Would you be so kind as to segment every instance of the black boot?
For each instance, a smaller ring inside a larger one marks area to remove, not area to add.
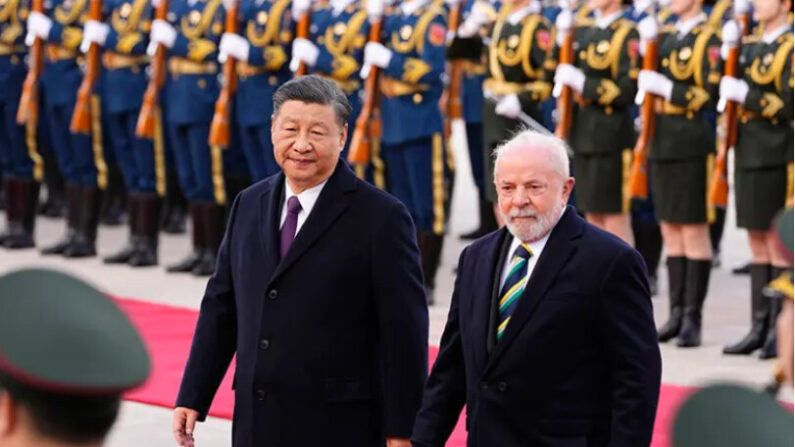
[[[163,201],[163,208],[161,212],[162,219],[160,224],[163,231],[168,234],[182,234],[186,232],[186,227],[187,211],[188,205],[180,189],[176,172],[173,168],[166,167],[166,195]]]
[[[768,324],[770,305],[770,300],[763,296],[762,291],[771,279],[771,266],[767,264],[752,264],[750,268],[751,284],[751,328],[749,333],[745,335],[741,341],[732,345],[724,347],[723,354],[731,354],[748,355],[757,349],[761,348],[765,340],[766,329]]]
[[[65,184],[64,179],[59,170],[57,165],[57,161],[54,155],[45,153],[44,157],[44,180],[47,193],[46,200],[42,203],[38,205],[38,214],[53,218],[63,217],[66,209],[65,190]]]
[[[134,251],[128,262],[129,265],[135,267],[156,266],[158,262],[159,222],[161,205],[159,197],[154,193],[149,194],[140,194],[138,197],[138,211],[136,217],[137,244]]]
[[[460,239],[467,240],[472,240],[477,239],[497,229],[497,225],[494,213],[493,203],[487,201],[483,198],[480,198],[479,203],[479,227],[472,232],[460,235]]]
[[[139,231],[137,227],[138,223],[137,217],[139,212],[140,204],[140,194],[136,193],[130,193],[127,199],[127,207],[129,234],[127,242],[119,251],[112,255],[103,258],[103,262],[107,264],[126,264],[134,253],[136,245],[138,245]]]
[[[96,255],[96,240],[100,214],[103,192],[94,186],[84,186],[81,187],[80,198],[81,203],[79,225],[77,226],[75,236],[70,244],[64,249],[63,254],[66,258],[78,258],[91,257]]]
[[[681,330],[678,337],[677,346],[682,347],[696,347],[701,345],[702,311],[708,288],[712,265],[712,260],[695,260],[687,259],[687,267],[685,289],[685,304],[684,313]]]
[[[8,203],[13,204],[13,213],[16,223],[8,235],[3,241],[3,246],[9,249],[20,249],[31,248],[35,246],[34,237],[36,209],[38,203],[39,183],[29,179],[14,179],[15,184],[13,201]],[[11,214],[12,210],[10,207],[7,212]]]
[[[107,180],[107,187],[104,192],[100,210],[100,220],[103,225],[108,226],[120,226],[124,221],[124,213],[127,196],[126,191],[121,171],[117,163],[108,163]]]
[[[204,203],[202,206],[202,213],[204,221],[205,235],[205,245],[199,261],[191,272],[196,276],[207,276],[212,275],[215,269],[218,249],[223,236],[225,220],[225,214],[223,206],[212,203]]]
[[[65,186],[66,208],[67,208],[66,221],[67,228],[64,237],[54,245],[43,249],[41,252],[44,255],[48,255],[63,254],[64,250],[69,246],[76,235],[77,228],[79,224],[81,208],[80,197],[81,187],[75,183],[67,182]]]
[[[10,236],[13,231],[17,221],[17,217],[13,215],[13,207],[15,192],[15,187],[16,185],[14,179],[13,179],[7,175],[2,177],[2,191],[4,199],[4,208],[6,211],[6,226],[0,235],[0,245],[4,245],[5,240]]]
[[[668,257],[666,261],[669,286],[669,319],[663,326],[658,329],[658,341],[665,342],[679,335],[681,327],[684,308],[684,299],[685,279],[687,260],[682,256],[676,257]]]
[[[657,272],[659,265],[663,244],[660,227],[658,223],[652,219],[633,216],[632,221],[632,229],[636,248],[643,258],[646,265],[649,276],[649,283],[652,297],[657,294]]]
[[[713,222],[709,224],[710,241],[713,253],[712,262],[713,267],[720,267],[721,263],[721,251],[720,247],[725,227],[726,213],[726,207],[715,207],[715,218]]]
[[[434,304],[435,277],[439,266],[441,255],[443,239],[443,235],[438,235],[431,231],[427,232],[422,232],[418,233],[418,242],[420,251],[426,297],[429,306]]]
[[[768,313],[767,330],[764,336],[764,341],[759,354],[759,358],[764,360],[777,357],[777,344],[776,325],[778,317],[782,307],[782,302],[783,296],[778,292],[766,286],[763,290],[763,294],[762,299],[768,301],[770,308]],[[772,279],[778,278],[782,274],[788,270],[785,268],[773,267],[772,272]]]
[[[197,203],[190,203],[189,208],[192,224],[192,250],[190,254],[181,261],[166,268],[167,272],[172,273],[187,272],[191,272],[195,266],[200,262],[201,255],[204,250],[204,244],[205,234],[204,223],[201,214],[201,205]]]

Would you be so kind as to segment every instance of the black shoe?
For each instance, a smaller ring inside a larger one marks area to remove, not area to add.
[[[80,196],[81,186],[67,181],[65,186],[66,208],[67,208],[66,217],[66,223],[67,227],[66,232],[63,238],[53,245],[45,248],[41,252],[42,255],[61,255],[71,243],[76,236],[77,228],[80,223],[80,212],[81,214],[80,203],[81,198]]]
[[[750,268],[751,264],[752,263],[748,262],[741,265],[734,267],[731,271],[733,275],[745,275],[750,273]]]
[[[108,264],[126,264],[135,252],[136,247],[139,243],[138,233],[136,229],[139,199],[137,194],[132,193],[128,196],[127,205],[127,213],[129,217],[129,229],[130,233],[127,242],[119,251],[112,255],[107,256],[103,258],[103,263]]]
[[[191,272],[196,265],[200,262],[202,253],[204,249],[204,242],[205,234],[204,223],[201,214],[200,205],[197,203],[191,203],[189,206],[189,212],[191,216],[192,226],[192,252],[180,261],[167,267],[166,271],[170,273],[182,273]]]
[[[682,320],[682,325],[677,342],[677,346],[687,348],[700,346],[701,342],[702,314],[703,305],[707,294],[712,265],[712,260],[692,260],[688,259],[685,288],[685,303],[684,316]]]
[[[681,328],[684,305],[684,292],[687,259],[683,257],[668,257],[666,261],[669,285],[669,319],[663,326],[658,329],[658,341],[665,342],[678,336]]]
[[[764,288],[771,279],[771,267],[767,264],[754,264],[750,266],[751,280],[751,329],[740,341],[734,344],[724,347],[723,353],[730,355],[749,355],[754,351],[762,347],[765,340],[770,309],[770,300],[764,297],[762,293]]]

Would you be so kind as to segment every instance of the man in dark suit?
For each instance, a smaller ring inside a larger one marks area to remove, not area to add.
[[[283,171],[240,192],[234,203],[214,274],[207,285],[174,416],[174,435],[180,445],[192,445],[195,421],[205,418],[216,390],[234,354],[236,358],[233,446],[408,446],[414,418],[419,407],[427,371],[428,318],[414,227],[406,208],[394,198],[358,179],[339,156],[346,140],[349,105],[345,95],[332,81],[307,75],[284,84],[275,94],[272,133],[275,158]]]
[[[469,447],[518,447],[649,446],[659,393],[661,364],[644,264],[639,254],[617,238],[585,222],[566,203],[575,181],[569,174],[565,143],[557,138],[524,131],[497,150],[495,176],[500,211],[507,227],[480,238],[461,253],[453,298],[438,357],[429,378],[411,439],[416,447],[443,447],[465,403]]]

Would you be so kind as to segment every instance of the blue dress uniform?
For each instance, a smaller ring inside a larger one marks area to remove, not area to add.
[[[431,297],[436,272],[440,258],[445,221],[444,210],[444,182],[445,156],[443,140],[443,119],[438,105],[443,89],[442,77],[445,69],[445,53],[446,19],[442,10],[431,6],[429,0],[415,0],[403,4],[384,19],[384,43],[393,53],[388,65],[381,76],[381,106],[383,121],[382,152],[387,168],[389,191],[407,206],[417,229],[426,286]],[[405,8],[415,2],[422,4],[410,14],[404,14]]]
[[[223,176],[223,155],[220,147],[210,147],[208,143],[209,129],[219,91],[217,55],[217,46],[224,29],[225,13],[220,0],[177,0],[170,4],[168,20],[177,30],[177,36],[173,46],[169,51],[169,75],[166,89],[168,134],[173,148],[181,187],[188,202],[193,226],[193,250],[184,260],[169,267],[168,272],[192,272],[197,275],[211,275],[223,228],[223,214],[226,197]]]
[[[3,190],[5,194],[7,226],[4,232],[0,234],[0,245],[10,248],[24,248],[33,246],[33,235],[39,187],[43,174],[43,165],[36,149],[36,129],[33,123],[23,126],[16,124],[16,115],[24,81],[27,71],[24,61],[26,50],[24,43],[25,31],[24,26],[27,13],[27,6],[18,1],[6,1],[4,8],[7,14],[0,14],[0,85],[4,85],[0,93],[0,167],[2,168]]]
[[[164,151],[161,122],[156,123],[158,129],[153,140],[136,137],[135,130],[138,116],[148,81],[146,74],[148,63],[146,49],[149,42],[148,35],[151,24],[152,8],[148,0],[109,0],[105,5],[110,26],[102,57],[104,72],[101,97],[105,111],[105,120],[109,144],[118,162],[129,195],[127,203],[130,229],[130,240],[121,251],[104,259],[105,263],[128,263],[133,266],[149,266],[157,263],[156,253],[160,204],[159,197],[165,193]]]
[[[42,254],[62,254],[67,257],[77,257],[92,256],[96,255],[95,244],[101,197],[101,191],[105,189],[107,181],[107,171],[103,155],[100,119],[100,106],[98,97],[91,98],[92,135],[71,133],[69,128],[76,101],[76,94],[84,75],[78,62],[79,47],[82,40],[82,24],[87,14],[88,0],[54,0],[47,13],[54,20],[45,44],[45,63],[41,86],[46,90],[45,104],[50,130],[51,141],[60,169],[66,179],[67,229],[65,237],[54,245],[43,250]]]
[[[240,21],[243,34],[250,44],[248,63],[238,63],[239,82],[236,97],[237,124],[239,128],[241,145],[249,166],[252,180],[258,181],[276,173],[280,169],[274,158],[270,132],[272,109],[272,97],[277,88],[293,76],[289,68],[290,45],[293,37],[293,22],[290,9],[291,5],[290,0],[243,0],[240,9]]]

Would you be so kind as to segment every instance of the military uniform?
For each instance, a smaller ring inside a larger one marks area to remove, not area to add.
[[[43,177],[43,162],[37,151],[36,142],[36,128],[34,123],[23,126],[17,124],[16,116],[23,85],[27,70],[24,60],[26,54],[24,25],[27,14],[27,5],[17,0],[7,1],[0,6],[0,82],[3,86],[0,96],[0,158],[7,223],[6,229],[0,236],[0,245],[9,248],[24,248],[34,246],[33,236],[39,188],[39,183]]]
[[[638,35],[632,22],[621,17],[621,11],[611,18],[605,18],[603,23],[587,21],[575,30],[576,66],[586,75],[582,93],[577,97],[569,143],[574,151],[574,176],[577,180],[577,207],[585,213],[613,214],[628,212],[630,201],[626,187],[631,163],[632,151],[636,139],[632,114],[632,107],[637,89],[635,82],[638,70]]]
[[[273,103],[272,98],[277,88],[292,77],[289,67],[290,43],[293,37],[293,28],[294,24],[290,11],[291,0],[243,0],[239,12],[242,34],[250,44],[248,61],[237,65],[239,81],[236,96],[236,120],[239,130],[242,148],[248,163],[250,173],[254,181],[261,180],[280,171],[273,155],[270,128]]]
[[[70,133],[70,123],[75,108],[77,91],[84,75],[80,65],[78,48],[82,40],[82,26],[87,14],[88,0],[54,0],[48,13],[52,20],[52,25],[45,43],[45,63],[41,80],[45,95],[45,104],[52,144],[60,169],[66,179],[67,229],[65,237],[53,246],[43,249],[42,254],[62,254],[67,257],[93,256],[96,252],[95,245],[102,192],[107,184],[107,168],[104,160],[99,97],[91,97],[91,134]]]
[[[551,55],[553,40],[550,25],[541,14],[540,4],[534,2],[523,11],[513,11],[510,5],[506,5],[501,8],[491,34],[488,51],[488,76],[484,83],[484,94],[491,98],[486,100],[483,105],[485,179],[493,179],[494,160],[491,154],[494,149],[508,139],[517,130],[525,126],[520,120],[500,115],[496,112],[496,100],[511,95],[517,95],[523,113],[540,122],[542,118],[540,104],[550,97],[552,89],[551,79],[556,65]],[[486,183],[486,197],[491,203],[496,203],[498,195],[492,181]]]
[[[445,158],[443,139],[443,122],[438,103],[443,89],[442,77],[445,69],[445,52],[446,20],[442,10],[432,6],[428,0],[414,0],[402,4],[384,19],[382,40],[393,53],[380,79],[381,101],[383,128],[381,154],[386,163],[389,190],[407,206],[418,231],[426,288],[432,289],[441,254],[442,238],[445,226],[444,204],[445,198],[444,182]]]
[[[153,12],[148,0],[109,0],[105,5],[110,26],[102,57],[103,66],[105,70],[101,97],[106,112],[105,119],[108,130],[109,141],[121,169],[129,196],[127,201],[130,227],[130,241],[119,253],[104,259],[109,263],[128,263],[134,266],[144,266],[157,264],[157,250],[160,198],[165,192],[165,158],[161,122],[157,122],[158,129],[153,140],[136,137],[135,132],[138,115],[148,83],[146,72],[148,61],[146,50],[149,41],[148,36]]]
[[[209,129],[219,91],[217,58],[218,52],[217,46],[224,28],[224,11],[220,0],[176,0],[169,5],[168,21],[176,28],[177,34],[173,46],[169,51],[168,65],[169,73],[166,89],[168,134],[173,148],[181,188],[189,204],[189,210],[193,224],[193,251],[183,261],[168,267],[169,272],[192,272],[197,275],[209,275],[214,268],[215,258],[223,231],[226,198],[223,174],[223,156],[221,147],[210,147],[208,143]]]

